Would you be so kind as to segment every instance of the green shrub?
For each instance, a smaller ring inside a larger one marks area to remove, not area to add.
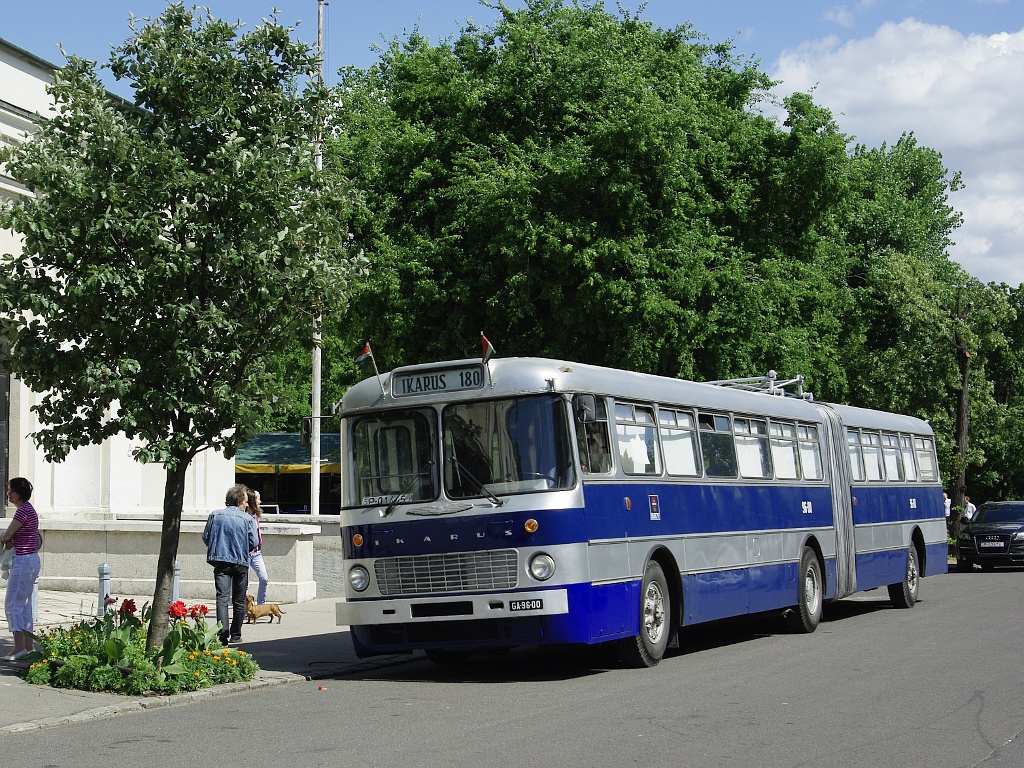
[[[201,604],[187,608],[181,600],[173,604],[168,611],[172,620],[165,642],[154,654],[146,655],[146,625],[151,615],[146,605],[138,616],[134,601],[125,600],[116,612],[110,606],[102,618],[84,621],[70,628],[56,627],[33,637],[41,650],[29,658],[32,662],[23,675],[30,684],[48,684],[58,687],[138,695],[149,691],[170,694],[194,690],[216,684],[251,680],[260,669],[254,658],[243,651],[222,647],[218,639],[220,624],[209,627],[206,623],[207,608]]]

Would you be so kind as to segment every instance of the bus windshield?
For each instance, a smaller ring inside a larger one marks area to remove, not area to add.
[[[434,411],[429,410],[389,411],[359,418],[353,428],[356,482],[358,493],[357,503],[362,505],[391,504],[432,500],[437,498],[436,474],[433,470],[435,453],[433,437],[436,432]]]
[[[451,499],[571,488],[575,483],[565,400],[555,396],[541,395],[498,400],[470,402],[447,406],[442,413],[443,440],[445,453],[444,483],[446,493]]]

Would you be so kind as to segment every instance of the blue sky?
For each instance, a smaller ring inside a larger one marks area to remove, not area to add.
[[[962,172],[966,187],[952,197],[952,204],[964,212],[965,224],[956,234],[951,255],[981,280],[1024,284],[1024,261],[1018,250],[1024,239],[1024,149],[1019,148],[1024,125],[1024,1],[1013,0],[647,0],[641,18],[668,29],[688,22],[714,42],[732,40],[737,52],[760,60],[763,69],[782,81],[777,94],[813,89],[816,101],[832,109],[842,130],[868,146],[894,143],[903,132],[914,131],[920,143],[942,152],[948,168]],[[129,12],[140,18],[158,15],[166,5],[160,0],[0,0],[0,37],[58,65],[63,62],[57,43],[70,53],[104,62],[112,45],[127,38]],[[474,0],[331,0],[325,15],[325,48],[328,77],[345,65],[368,66],[377,60],[371,46],[404,34],[418,24],[420,31],[436,42],[457,32],[467,18],[486,27],[497,13]],[[206,0],[215,17],[255,25],[276,6],[282,23],[301,21],[297,31],[304,40],[316,42],[317,0]],[[634,12],[643,5],[637,0],[618,0]],[[507,0],[509,7],[521,7],[521,0]],[[613,12],[617,4],[611,0],[604,4]],[[129,93],[108,82],[114,91]]]

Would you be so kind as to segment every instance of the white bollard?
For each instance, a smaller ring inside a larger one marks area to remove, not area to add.
[[[96,616],[101,618],[105,615],[106,609],[106,599],[110,593],[110,577],[111,571],[110,566],[106,563],[102,563],[98,569],[99,576],[98,593],[98,601],[96,611]]]
[[[175,559],[173,573],[172,596],[171,602],[177,602],[180,598],[180,585],[181,565],[179,561]]]

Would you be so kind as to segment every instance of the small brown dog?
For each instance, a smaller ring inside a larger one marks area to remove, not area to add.
[[[280,625],[283,612],[277,604],[270,603],[260,604],[256,604],[252,595],[246,595],[246,614],[247,618],[246,623],[257,623],[257,619],[264,616],[269,616],[269,623],[272,623],[275,616]]]

